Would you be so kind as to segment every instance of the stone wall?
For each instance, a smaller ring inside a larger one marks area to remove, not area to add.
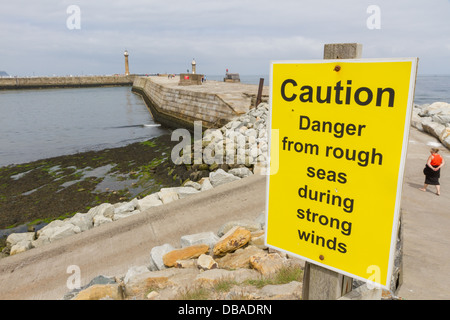
[[[179,87],[175,88],[162,85],[155,82],[150,78],[140,77],[135,79],[132,90],[137,93],[142,95],[155,120],[168,127],[177,128],[182,127],[193,131],[193,125],[194,121],[202,121],[203,128],[218,128],[224,125],[234,118],[239,115],[232,107],[216,94],[212,93],[192,91]]]
[[[0,78],[0,90],[21,89],[29,89],[52,88],[88,87],[111,86],[123,86],[127,85],[131,86],[135,77],[135,76],[116,75],[114,76],[87,76],[65,77],[43,77],[21,78]]]

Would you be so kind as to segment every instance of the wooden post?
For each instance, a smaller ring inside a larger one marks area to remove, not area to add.
[[[263,87],[264,82],[264,78],[260,78],[258,92],[256,101],[255,108],[261,103]]]
[[[343,275],[311,263],[306,262],[304,271],[303,282],[303,287],[302,300],[334,300],[339,298],[352,290],[352,278]],[[346,43],[344,44],[325,44],[324,49],[324,59],[356,59],[361,58],[362,49],[362,45],[357,43]]]

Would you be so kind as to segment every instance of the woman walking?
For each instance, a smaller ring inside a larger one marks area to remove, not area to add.
[[[423,171],[425,175],[425,180],[424,187],[419,189],[422,191],[426,191],[428,185],[436,185],[436,194],[440,196],[440,185],[439,181],[440,175],[440,169],[444,166],[445,162],[442,156],[438,154],[439,150],[438,148],[432,148],[430,151],[431,154],[428,159],[425,167]]]

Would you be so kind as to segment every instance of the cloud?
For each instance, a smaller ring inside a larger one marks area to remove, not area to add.
[[[449,57],[450,23],[447,17],[450,11],[449,0],[406,0],[386,1],[351,0],[341,1],[326,0],[310,1],[286,0],[225,0],[162,0],[72,1],[30,1],[18,0],[4,3],[0,15],[0,34],[2,62],[1,68],[12,74],[29,75],[33,72],[37,74],[75,74],[79,73],[106,74],[123,72],[123,51],[126,47],[130,53],[130,67],[132,72],[182,72],[189,68],[191,59],[196,58],[199,70],[209,74],[222,73],[227,66],[242,74],[259,74],[268,72],[270,60],[321,59],[324,43],[358,42],[363,44],[363,58],[414,56],[420,57],[419,70],[426,73],[450,73]],[[66,25],[69,14],[65,11],[74,4],[80,7],[81,30],[69,30]],[[370,15],[367,11],[368,5],[376,5],[380,7],[381,29],[371,30],[367,28],[366,22]]]

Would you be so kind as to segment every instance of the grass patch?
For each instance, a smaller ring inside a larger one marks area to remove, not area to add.
[[[193,288],[189,288],[179,295],[178,294],[177,300],[205,300],[209,299],[210,291],[205,288],[201,287],[195,287]]]
[[[302,282],[303,274],[303,270],[298,267],[283,267],[272,276],[262,277],[256,280],[246,280],[244,283],[254,286],[259,289],[267,285],[275,285],[286,284],[295,281]]]

